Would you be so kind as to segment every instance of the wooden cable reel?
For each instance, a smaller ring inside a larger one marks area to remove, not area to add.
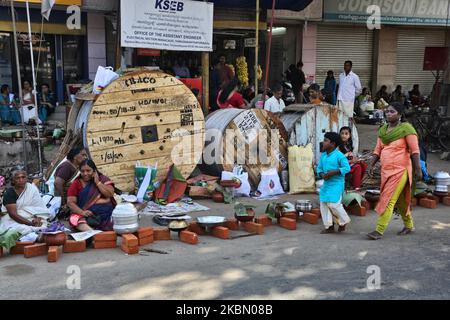
[[[204,138],[204,116],[200,105],[196,98],[189,88],[176,78],[159,71],[150,71],[146,69],[125,74],[109,84],[96,99],[88,116],[84,139],[91,157],[102,173],[111,178],[117,188],[127,192],[133,192],[135,188],[134,175],[136,162],[150,166],[157,165],[158,170],[157,179],[161,180],[166,176],[168,168],[174,163],[174,159],[183,160],[174,164],[187,179],[201,158]]]

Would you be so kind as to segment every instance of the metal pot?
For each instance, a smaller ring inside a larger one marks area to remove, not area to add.
[[[203,216],[201,217],[197,217],[197,221],[199,225],[206,228],[207,229],[212,227],[221,226],[225,223],[225,217],[219,216]]]
[[[188,228],[189,225],[188,224],[185,220],[174,220],[170,222],[168,226],[169,230],[176,232],[180,232]]]
[[[312,204],[311,200],[297,200],[296,202],[295,209],[299,212],[310,212],[312,209]]]
[[[117,205],[112,214],[113,222],[114,222],[113,227],[114,231],[119,234],[130,233],[136,232],[139,228],[138,219],[138,214],[136,209],[133,204],[127,203],[122,203]]]

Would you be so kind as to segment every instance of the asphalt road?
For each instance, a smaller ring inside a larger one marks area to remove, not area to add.
[[[366,217],[352,217],[352,223],[345,234],[321,235],[322,226],[299,222],[295,231],[289,231],[276,226],[267,227],[263,235],[230,240],[222,240],[209,236],[201,236],[199,245],[188,245],[177,240],[161,241],[150,244],[146,248],[165,250],[168,254],[148,253],[128,256],[119,249],[90,249],[83,253],[63,254],[58,263],[48,263],[45,257],[26,259],[22,256],[4,256],[0,258],[0,299],[220,299],[434,299],[450,299],[450,208],[442,205],[433,210],[416,207],[413,212],[416,228],[416,233],[402,237],[395,235],[402,227],[401,219],[394,217],[382,241],[368,241],[364,234],[373,230],[377,216],[372,210]],[[232,206],[204,200],[200,203],[212,208],[209,214],[232,216]],[[317,199],[317,195],[286,195],[279,200]],[[74,283],[73,265],[80,270],[80,289],[73,288]],[[264,212],[268,201],[247,200],[258,205],[256,210],[259,215]],[[379,270],[379,288],[369,288],[368,283],[375,286],[373,270]],[[450,162],[437,161],[433,169],[448,168]],[[143,217],[140,225],[150,225],[152,220],[148,217]],[[233,232],[234,235],[244,232]]]

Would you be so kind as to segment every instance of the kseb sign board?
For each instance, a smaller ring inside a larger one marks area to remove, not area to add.
[[[146,48],[168,50],[191,51],[212,51],[213,17],[213,4],[199,1],[181,0],[121,0],[121,47]]]

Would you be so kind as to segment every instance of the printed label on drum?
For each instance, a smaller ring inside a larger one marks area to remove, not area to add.
[[[257,130],[262,128],[261,123],[254,112],[249,111],[245,111],[238,115],[233,121],[234,123],[240,131],[244,138],[247,144],[251,143],[257,138],[258,134]]]

